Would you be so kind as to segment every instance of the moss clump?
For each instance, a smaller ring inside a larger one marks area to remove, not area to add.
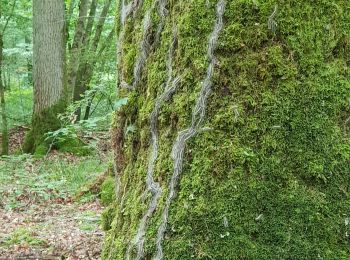
[[[45,140],[45,134],[51,131],[55,131],[61,127],[60,121],[57,116],[60,113],[64,111],[65,105],[65,101],[61,101],[55,105],[40,112],[36,114],[34,112],[32,119],[31,129],[26,134],[24,141],[23,147],[23,151],[27,153],[35,153],[38,146],[46,145],[49,149],[49,144]],[[42,148],[39,149],[42,150]]]
[[[109,176],[104,181],[101,186],[101,191],[100,195],[101,197],[101,201],[102,205],[106,206],[110,205],[114,200],[115,202],[115,180],[113,177]]]
[[[79,156],[87,156],[92,154],[92,149],[85,144],[81,139],[69,137],[67,138],[65,138],[58,141],[55,146],[59,151],[64,152],[70,153]]]
[[[310,259],[314,258],[335,259],[350,259],[349,221],[350,203],[350,137],[343,123],[349,116],[350,79],[349,6],[347,1],[280,1],[276,19],[277,32],[268,31],[267,21],[274,9],[276,1],[227,1],[224,26],[215,55],[218,61],[214,69],[215,73],[213,90],[207,105],[205,126],[210,129],[191,139],[185,151],[184,169],[177,188],[177,196],[170,209],[168,227],[163,245],[165,259]],[[163,191],[155,212],[148,222],[145,246],[146,258],[152,258],[156,251],[155,240],[168,190],[169,180],[173,170],[171,149],[178,132],[188,127],[196,98],[207,68],[206,47],[208,38],[214,22],[216,1],[174,1],[168,4],[169,13],[160,43],[153,48],[143,74],[143,83],[132,95],[132,101],[125,109],[126,123],[136,125],[136,131],[125,138],[123,145],[124,166],[120,175],[122,191],[114,207],[116,214],[106,236],[104,259],[124,259],[130,242],[134,238],[141,218],[145,212],[150,198],[144,195],[146,170],[149,151],[149,118],[157,96],[161,93],[166,77],[166,54],[171,40],[173,23],[178,24],[178,44],[174,57],[174,75],[182,75],[181,86],[167,105],[162,107],[159,119],[159,152],[154,174]],[[133,54],[124,56],[123,73],[132,78]],[[127,45],[137,45],[141,30],[127,31]],[[128,22],[129,30],[141,22],[144,10]]]
[[[111,229],[112,222],[114,219],[116,215],[115,207],[112,205],[111,205],[104,210],[102,214],[102,223],[101,221],[102,229],[105,231],[107,231]]]
[[[39,158],[45,156],[47,153],[49,148],[47,144],[45,143],[41,143],[43,144],[38,145],[35,150],[34,155],[34,156]]]

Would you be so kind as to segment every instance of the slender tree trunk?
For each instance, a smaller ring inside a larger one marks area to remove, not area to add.
[[[4,40],[3,38],[9,23],[14,14],[14,12],[16,5],[16,0],[13,0],[11,6],[11,10],[7,17],[6,18],[3,14],[3,9],[0,1],[0,17],[1,21],[4,17],[6,22],[2,24],[4,25],[0,28],[0,80],[0,105],[1,109],[2,127],[1,126],[2,136],[1,140],[2,144],[2,148],[1,155],[7,155],[9,152],[9,144],[8,127],[6,107],[5,96],[5,85],[3,81],[3,75],[4,71],[3,62],[3,56]]]
[[[200,0],[196,1],[135,1],[120,1],[118,22],[118,94],[128,98],[128,104],[115,114],[113,131],[114,166],[116,178],[116,201],[104,212],[103,225],[107,230],[103,259],[350,259],[349,225],[350,155],[349,132],[344,131],[344,122],[349,116],[348,100],[350,95],[350,67],[349,2],[344,0],[326,1],[305,0],[275,1]]]
[[[93,77],[94,70],[96,65],[101,59],[105,51],[110,45],[110,43],[113,39],[115,34],[115,30],[113,28],[104,41],[103,41],[102,45],[98,51],[94,50],[96,53],[91,52],[87,53],[86,54],[86,55],[90,55],[89,59],[84,61],[86,62],[80,64],[75,88],[77,93],[80,93],[79,97],[84,94],[87,90]],[[85,113],[84,120],[89,116],[89,113]],[[89,100],[89,104],[86,109],[90,110],[87,108],[91,105]],[[78,100],[74,100],[76,101],[80,100],[79,98]],[[79,115],[78,120],[80,117]]]
[[[85,64],[87,59],[91,56],[89,52],[88,53],[90,41],[96,13],[97,5],[97,0],[92,0],[91,2],[89,14],[89,18],[87,24],[85,28],[84,34],[82,38],[82,43],[80,53],[80,58],[77,70],[75,76],[76,78],[75,83],[73,87],[73,101],[77,101],[81,100],[83,94],[84,94],[85,90],[84,90],[80,87],[82,83],[80,82],[82,81],[81,76],[81,68],[82,64]],[[78,107],[75,112],[77,120],[78,121],[80,121],[81,115],[81,107]]]
[[[3,85],[4,89],[10,91],[11,89],[11,73],[7,68],[6,72],[4,68],[2,70],[2,77]]]
[[[94,66],[99,58],[97,52],[98,46],[100,42],[102,33],[106,18],[112,2],[112,0],[106,0],[103,7],[98,20],[96,27],[95,33],[93,39],[91,39],[92,24],[89,20],[86,32],[84,39],[84,45],[82,48],[81,56],[82,58],[77,72],[75,85],[74,88],[74,95],[73,100],[77,101],[81,100],[81,96],[84,94],[87,89],[90,82],[91,82]],[[79,107],[76,113],[78,122],[80,120],[82,108]],[[91,10],[93,11],[92,7],[94,7],[96,3],[92,3],[90,11]],[[95,14],[95,12],[92,13]]]
[[[96,16],[97,4],[97,0],[92,0],[91,2],[88,20],[84,33],[83,40],[83,45],[82,43],[83,50],[82,50],[83,52],[87,50],[90,43],[90,40]],[[84,53],[82,56],[84,57]]]
[[[106,18],[112,2],[112,0],[105,0],[105,3],[102,10],[97,24],[95,33],[91,48],[90,49],[91,52],[95,53],[98,47],[105,22]]]
[[[73,95],[73,100],[75,100],[76,93],[75,92],[74,87],[76,83],[77,72],[79,67],[80,54],[83,40],[85,26],[87,18],[87,15],[89,7],[89,0],[82,0],[80,1],[79,12],[79,16],[76,25],[75,33],[70,54],[68,69],[68,84],[69,90]]]
[[[0,95],[1,111],[2,125],[1,129],[2,133],[1,142],[2,146],[1,155],[8,155],[9,151],[9,144],[8,127],[5,98],[5,91],[3,82],[2,78],[3,68],[3,36],[4,35],[0,34]]]
[[[72,46],[69,45],[70,39],[70,34],[69,32],[71,20],[72,19],[74,10],[77,0],[71,0],[66,15],[66,40],[68,44],[67,47],[70,51]]]
[[[28,58],[27,61],[27,80],[29,85],[33,85],[33,69],[32,60]],[[26,34],[25,39],[25,44],[28,45],[31,43],[31,39]],[[26,50],[27,51],[29,51],[29,47],[27,45]]]
[[[64,71],[65,59],[65,19],[64,14],[65,10],[63,1],[59,0],[41,1],[43,0],[33,0],[33,69],[34,91],[34,107],[31,131],[27,134],[24,147],[26,152],[34,152],[39,145],[43,144],[44,134],[49,131],[57,129],[60,125],[57,114],[64,111],[67,99],[65,84],[65,75]]]

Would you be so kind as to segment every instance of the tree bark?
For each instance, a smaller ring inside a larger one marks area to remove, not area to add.
[[[43,142],[45,133],[52,130],[56,130],[60,125],[57,114],[64,111],[67,99],[67,95],[65,85],[65,74],[64,70],[65,60],[65,18],[64,14],[65,10],[63,1],[59,0],[44,1],[40,0],[33,1],[33,70],[34,92],[34,105],[31,131],[27,134],[24,147],[26,152],[34,152]]]
[[[70,34],[69,32],[71,20],[73,16],[74,10],[76,3],[77,0],[71,0],[67,11],[66,18],[66,40],[68,45],[67,46],[68,50],[71,50],[71,45],[69,45],[70,39]]]
[[[1,138],[1,144],[2,149],[1,151],[1,155],[8,155],[9,153],[9,142],[8,127],[7,116],[5,98],[5,90],[2,78],[3,68],[3,36],[4,35],[0,34],[0,95],[1,111],[2,125],[1,129],[2,133]]]
[[[1,155],[8,155],[9,151],[9,141],[8,126],[6,106],[5,95],[5,85],[3,81],[3,72],[4,74],[3,67],[3,60],[4,38],[3,38],[6,31],[8,25],[12,17],[13,17],[16,4],[16,0],[12,0],[11,8],[10,12],[7,17],[3,15],[3,10],[0,2],[0,19],[5,17],[5,22],[3,26],[0,30],[1,30],[0,35],[0,103],[1,111],[2,125],[1,129],[2,133],[1,141],[2,145]]]
[[[32,60],[29,58],[27,58],[27,79],[28,83],[30,86],[33,85],[33,69]],[[31,39],[26,35],[25,36],[25,44],[28,45],[31,43]],[[26,49],[27,53],[29,51],[29,47],[27,46],[26,45]]]
[[[81,96],[85,93],[92,78],[95,65],[100,58],[101,52],[97,53],[98,46],[100,42],[102,33],[106,18],[112,2],[112,0],[106,0],[103,7],[97,23],[95,33],[93,39],[92,39],[91,31],[92,27],[87,26],[86,32],[85,43],[82,48],[81,57],[81,61],[76,76],[76,80],[75,84],[74,89],[73,101],[77,101],[81,100]],[[79,121],[81,116],[81,108],[79,107],[76,113],[77,117],[77,121]],[[114,34],[114,30],[108,35],[107,39],[110,43],[111,38]],[[102,46],[102,53],[106,46]],[[91,25],[90,21],[87,23]]]
[[[103,223],[107,230],[103,259],[306,259],[316,257],[327,259],[350,259],[349,231],[350,149],[349,132],[344,131],[344,122],[349,116],[348,102],[350,90],[350,42],[349,29],[350,19],[348,2],[344,0],[328,1],[237,1],[233,0],[197,1],[119,1],[118,30],[118,95],[128,98],[128,102],[116,115],[113,125],[114,166],[116,178],[116,200],[104,213]]]
[[[97,63],[101,61],[101,57],[102,57],[105,51],[110,45],[110,43],[113,39],[115,35],[115,31],[116,30],[112,29],[102,44],[98,51],[94,49],[95,53],[93,53],[89,52],[89,54],[85,54],[91,56],[86,58],[85,62],[84,62],[80,64],[77,76],[77,80],[75,88],[77,93],[80,93],[79,97],[85,93],[88,89],[90,84],[93,77],[95,67]],[[86,108],[87,112],[84,116],[84,120],[87,120],[89,116],[90,105],[91,107],[90,101],[87,103],[89,103],[87,107]],[[80,118],[80,113],[78,119],[79,120]],[[75,101],[77,101],[81,99],[81,98],[77,100]]]
[[[74,90],[74,87],[76,83],[76,78],[79,65],[79,63],[83,39],[84,35],[84,31],[87,18],[87,15],[89,7],[89,0],[82,0],[80,1],[79,10],[79,16],[76,25],[75,33],[70,54],[68,69],[68,86],[71,93],[73,93],[73,100],[75,100],[75,96],[76,94]]]

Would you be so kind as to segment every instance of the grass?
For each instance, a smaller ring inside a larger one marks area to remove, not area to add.
[[[23,227],[22,227],[15,230],[1,241],[0,240],[0,245],[2,244],[6,246],[18,245],[41,246],[46,244],[47,243],[43,240],[35,236],[35,233],[28,229]]]
[[[30,123],[32,111],[33,101],[33,89],[31,88],[21,89],[23,88],[17,88],[7,91],[5,97],[6,101],[6,105],[8,120],[8,124],[9,130],[19,125],[26,125]]]
[[[100,215],[93,211],[86,211],[81,215],[79,216],[78,220],[80,229],[84,231],[94,231],[96,228],[96,226],[100,225],[101,221],[101,219]]]
[[[93,157],[86,157],[77,159],[76,157],[69,157],[61,155],[57,156],[53,156],[50,160],[38,159],[28,155],[23,155],[19,156],[13,156],[4,158],[0,163],[0,194],[7,209],[11,209],[24,206],[28,200],[39,200],[45,201],[55,199],[63,199],[72,198],[82,187],[101,174],[107,167],[107,163],[99,160]],[[80,200],[84,201],[94,199],[98,195],[88,194]]]

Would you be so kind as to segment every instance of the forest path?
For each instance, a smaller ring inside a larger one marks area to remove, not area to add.
[[[47,157],[39,159],[29,155],[22,155],[0,158],[0,260],[25,259],[100,259],[103,237],[103,232],[100,227],[100,218],[103,208],[99,201],[99,194],[88,192],[81,198],[75,199],[78,192],[83,190],[90,183],[97,179],[107,169],[108,155],[104,155],[104,161],[98,156],[77,157],[52,151]],[[23,135],[17,129],[14,133],[11,150],[16,147]]]
[[[53,202],[46,204],[33,204],[26,208],[19,210],[8,210],[0,209],[0,259],[100,259],[100,252],[102,245],[103,237],[103,233],[98,224],[100,219],[101,207],[98,202],[95,201],[79,205],[72,203],[65,203]]]

